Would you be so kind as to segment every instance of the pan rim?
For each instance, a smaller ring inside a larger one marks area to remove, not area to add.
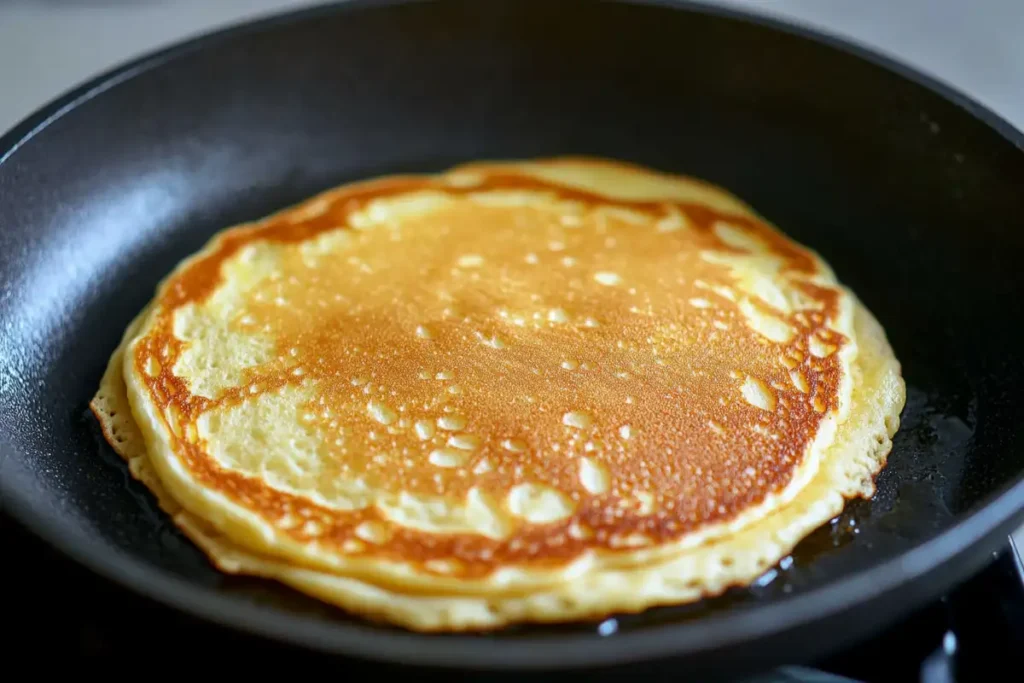
[[[698,622],[660,625],[603,638],[594,633],[500,639],[463,635],[432,636],[400,631],[383,631],[378,627],[358,622],[321,623],[218,593],[150,565],[124,551],[96,547],[77,535],[65,533],[58,519],[40,512],[45,503],[38,503],[13,486],[11,479],[5,476],[14,447],[5,435],[0,442],[0,498],[5,512],[40,539],[84,567],[147,598],[215,624],[301,646],[344,655],[416,665],[502,669],[555,669],[627,663],[661,657],[691,655],[774,635],[852,609],[859,602],[905,588],[909,582],[924,577],[944,563],[957,560],[979,545],[994,543],[1024,517],[1024,508],[1014,501],[1024,500],[1024,473],[963,515],[954,526],[885,562],[792,598],[704,618]],[[31,114],[0,137],[0,167],[52,123],[103,92],[183,56],[224,40],[329,14],[431,1],[427,0],[338,0],[239,22],[172,43],[120,64],[63,93]],[[693,0],[600,0],[617,4],[656,6],[731,19],[817,43],[883,69],[921,87],[963,109],[1019,149],[1024,151],[1024,134],[995,112],[948,84],[890,56],[819,28],[749,10],[711,5]],[[919,605],[929,595],[921,590],[915,602]]]

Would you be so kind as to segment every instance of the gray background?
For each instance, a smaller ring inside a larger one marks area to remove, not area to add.
[[[6,130],[32,111],[66,89],[130,57],[224,25],[283,10],[317,4],[308,0],[0,0],[0,131]],[[872,47],[909,63],[963,90],[1024,130],[1024,0],[706,0],[712,3],[748,8],[818,28]],[[1024,527],[1016,535],[1017,545],[1024,548]]]
[[[213,28],[281,10],[313,5],[309,0],[0,0],[0,130],[6,129],[59,92],[125,59]],[[904,60],[964,90],[1024,129],[1024,0],[716,0],[720,4],[751,8],[814,26],[853,39]]]

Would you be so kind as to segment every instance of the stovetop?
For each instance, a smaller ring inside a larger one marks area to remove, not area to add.
[[[125,591],[70,562],[1,516],[0,536],[4,541],[6,601],[5,623],[17,629],[5,638],[4,659],[6,665],[39,664],[39,645],[60,665],[119,667],[129,660],[148,662],[145,673],[179,665],[193,666],[200,659],[233,665],[288,665],[291,672],[313,666],[345,676],[382,676],[391,671],[383,665],[314,654],[203,623]],[[1024,568],[1010,542],[1004,550],[994,555],[990,564],[974,577],[878,636],[820,662],[794,664],[749,678],[745,683],[837,683],[844,681],[917,681],[931,683],[1014,679],[991,673],[1000,669],[1018,672],[1024,663]],[[686,669],[667,663],[630,668],[629,681],[679,681]],[[561,683],[576,676],[562,673],[529,675],[539,683],[557,679]],[[449,678],[436,672],[415,671],[416,681],[441,681]],[[603,672],[593,671],[584,675],[588,683],[600,683]],[[496,675],[458,676],[462,680],[495,680]],[[501,679],[522,680],[518,675]]]

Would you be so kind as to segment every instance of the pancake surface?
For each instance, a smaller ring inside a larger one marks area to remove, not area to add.
[[[694,599],[755,578],[804,535],[840,511],[845,497],[871,494],[904,402],[899,367],[877,324],[816,255],[787,239],[731,195],[700,182],[597,159],[558,159],[535,162],[470,164],[437,176],[392,177],[340,187],[259,222],[226,230],[163,281],[154,300],[127,331],[92,405],[110,440],[184,530],[224,570],[268,576],[350,609],[422,630],[491,627],[515,621],[568,619]]]

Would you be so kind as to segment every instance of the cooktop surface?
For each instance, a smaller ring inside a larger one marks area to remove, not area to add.
[[[120,588],[69,561],[6,518],[0,516],[0,538],[4,538],[4,556],[15,560],[4,567],[8,596],[5,602],[6,623],[17,629],[5,638],[5,663],[10,666],[39,664],[41,647],[59,665],[117,667],[129,660],[149,662],[144,671],[196,666],[199,659],[231,666],[233,670],[285,666],[293,672],[311,667],[361,679],[392,674],[414,677],[418,681],[445,681],[457,676],[450,674],[321,655],[231,631],[199,621]],[[939,599],[874,637],[818,662],[801,662],[743,679],[749,683],[837,683],[841,681],[919,681],[923,683],[947,683],[984,680],[1020,680],[1024,667],[1024,569],[1019,556],[1009,541],[1005,550],[994,555],[989,566]],[[677,681],[685,678],[685,667],[669,660],[629,667],[627,678],[638,681]],[[595,670],[581,673],[529,673],[534,683],[621,680],[624,672]],[[524,674],[459,674],[461,681],[522,681]],[[1001,677],[990,674],[1001,669]]]

